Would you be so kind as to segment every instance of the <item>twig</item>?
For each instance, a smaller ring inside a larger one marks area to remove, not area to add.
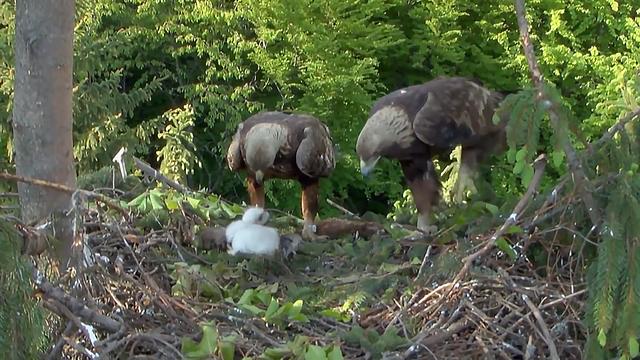
[[[432,245],[430,244],[429,244],[422,261],[421,265],[414,281],[420,278],[424,272],[427,263],[432,249]]]
[[[129,216],[128,212],[104,195],[87,190],[74,188],[62,184],[54,183],[49,181],[27,177],[15,175],[4,172],[0,173],[0,179],[10,180],[13,181],[27,183],[60,191],[72,194],[78,192],[90,199],[94,199],[103,203],[109,207],[118,211],[129,221]]]
[[[327,198],[326,201],[332,206],[341,211],[345,214],[351,217],[353,217],[359,219],[359,217],[354,213],[342,206],[338,204],[331,200],[332,199]]]
[[[406,359],[412,356],[418,352],[419,347],[427,347],[439,344],[456,334],[468,328],[472,325],[470,321],[465,318],[454,323],[446,329],[433,335],[428,337],[429,333],[426,331],[420,333],[414,337],[414,344],[405,351],[403,355],[403,359]]]
[[[75,327],[73,321],[68,321],[66,327],[61,336],[51,350],[47,355],[45,359],[49,360],[60,359],[60,354],[62,350],[65,343],[65,337],[71,335],[74,331]]]
[[[566,301],[572,298],[583,294],[587,292],[587,289],[582,289],[584,290],[581,290],[558,299],[552,301],[543,305],[539,306],[540,311],[541,310]]]
[[[454,279],[452,284],[458,284],[467,274],[473,262],[487,253],[494,247],[496,242],[508,229],[511,226],[517,222],[518,218],[521,214],[536,190],[540,182],[545,169],[547,160],[545,155],[541,154],[534,162],[534,174],[526,192],[515,207],[513,212],[502,225],[491,237],[480,250],[466,257],[465,257],[463,266]]]
[[[531,311],[536,319],[541,330],[544,335],[544,339],[547,344],[549,348],[551,359],[555,360],[559,360],[560,358],[555,345],[552,338],[539,310],[532,302],[526,294],[521,294],[522,298],[525,302]]]
[[[36,285],[43,294],[44,299],[54,299],[65,306],[67,308],[76,316],[86,323],[93,323],[99,328],[111,332],[117,332],[122,326],[122,324],[115,320],[107,316],[100,314],[96,311],[89,308],[78,300],[66,294],[62,289],[55,287],[47,281],[35,275],[36,271],[34,269],[34,281]],[[65,314],[56,313],[61,317]],[[71,318],[69,320],[73,321],[75,319]]]
[[[132,155],[132,157],[137,167],[142,170],[144,174],[153,178],[162,183],[183,193],[191,193],[191,190],[180,184],[170,179],[157,170],[152,167],[147,163],[140,159]]]
[[[547,106],[550,119],[556,129],[559,129],[562,121],[556,109],[559,105],[545,93],[544,82],[542,74],[539,68],[529,33],[529,26],[526,17],[526,10],[524,0],[515,0],[516,14],[522,42],[524,53],[528,63],[534,85],[538,90],[538,100]],[[581,196],[593,225],[597,227],[600,225],[601,219],[600,211],[596,204],[591,192],[592,188],[589,180],[584,173],[581,162],[578,158],[575,150],[570,143],[567,138],[563,138],[561,141],[578,192]]]
[[[604,134],[596,141],[592,145],[588,150],[588,154],[592,154],[594,148],[612,139],[615,134],[620,131],[624,130],[625,125],[640,116],[640,108],[638,108],[631,112],[630,112],[620,119],[618,122],[608,129],[608,131]]]

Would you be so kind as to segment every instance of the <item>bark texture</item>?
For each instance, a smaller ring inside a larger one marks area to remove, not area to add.
[[[13,124],[16,170],[18,175],[37,178],[75,187],[76,179],[73,152],[72,126],[73,58],[73,39],[75,8],[75,0],[16,0],[15,74]],[[54,244],[54,252],[62,262],[62,268],[66,268],[66,262],[70,257],[73,238],[71,219],[62,214],[71,206],[71,195],[67,193],[20,182],[19,190],[23,220],[27,222],[39,221],[54,212],[56,220],[54,224],[55,236],[59,241]]]

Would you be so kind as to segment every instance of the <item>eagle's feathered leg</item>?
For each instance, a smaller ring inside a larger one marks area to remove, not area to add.
[[[432,225],[432,214],[433,206],[436,205],[439,199],[440,189],[441,186],[431,160],[425,164],[414,161],[402,161],[401,166],[409,187],[412,193],[413,197],[418,213],[417,226],[419,230],[431,235],[437,231],[437,226]]]
[[[301,202],[301,208],[304,222],[302,234],[303,239],[308,240],[315,240],[326,239],[326,236],[318,236],[315,231],[316,231],[315,220],[318,210],[319,182],[317,179],[301,179],[300,182],[302,187]]]
[[[478,164],[482,155],[483,148],[468,148],[462,147],[462,157],[457,179],[455,183],[453,200],[457,203],[461,203],[467,194],[467,190],[470,193],[476,193],[477,189],[474,182],[477,172]]]
[[[249,175],[247,178],[247,188],[249,195],[251,205],[256,206],[256,205],[262,208],[266,207],[265,206],[265,198],[264,187],[263,183],[257,181],[253,175]]]

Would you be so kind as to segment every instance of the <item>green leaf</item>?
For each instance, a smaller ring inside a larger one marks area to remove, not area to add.
[[[271,300],[271,301],[265,313],[265,320],[268,321],[269,321],[272,315],[275,314],[279,307],[279,305],[276,299],[272,297]]]
[[[514,163],[515,161],[516,155],[516,151],[514,148],[510,148],[507,152],[507,159],[509,163]]]
[[[255,315],[258,315],[264,312],[264,310],[254,305],[248,304],[243,304],[239,306]]]
[[[598,341],[598,342],[603,349],[606,345],[607,341],[607,337],[605,332],[604,329],[600,329],[597,337]]]
[[[148,194],[147,192],[144,192],[130,201],[129,200],[128,206],[131,207],[137,207],[142,204]]]
[[[634,358],[640,355],[640,346],[636,338],[632,336],[630,336],[628,342],[629,350],[629,354],[631,358]]]
[[[495,216],[498,214],[499,210],[499,208],[495,205],[489,203],[485,203],[485,206],[488,211],[494,216]]]
[[[199,207],[200,203],[203,200],[188,196],[186,200],[193,208],[195,208]]]
[[[554,167],[558,168],[562,165],[564,158],[564,152],[562,151],[553,151],[551,155],[552,155],[552,162]]]
[[[304,357],[305,360],[327,360],[327,357],[325,352],[323,348],[319,346],[315,345],[309,345]]]
[[[278,360],[276,359],[281,359],[291,354],[291,350],[287,347],[280,347],[276,348],[269,348],[264,351],[262,355],[268,358],[269,359]]]
[[[514,166],[513,170],[513,174],[520,174],[523,170],[525,163],[522,161],[517,161]]]
[[[496,246],[502,251],[508,255],[512,260],[516,260],[517,258],[517,254],[515,250],[514,250],[506,239],[502,237],[500,237],[496,242]]]
[[[149,195],[151,195],[149,197],[152,207],[152,209],[157,210],[162,209],[164,208],[162,198],[160,194],[156,191],[151,191]]]
[[[523,232],[524,230],[519,226],[515,225],[511,225],[505,232],[505,234],[518,234]]]
[[[166,208],[169,210],[178,210],[179,208],[179,202],[174,198],[166,198],[165,201]]]
[[[221,207],[222,209],[226,214],[228,218],[234,218],[239,215],[239,214],[234,211],[233,210],[229,205],[224,202],[220,202]]]
[[[534,171],[533,167],[529,164],[525,165],[521,174],[521,178],[522,184],[524,187],[528,187],[533,177]]]
[[[215,355],[215,351],[217,347],[218,332],[215,327],[208,323],[201,325],[203,334],[200,342],[198,343],[189,338],[183,338],[181,350],[183,354],[185,354],[188,359],[204,359],[209,358],[213,355]]]
[[[301,311],[303,304],[303,300],[299,300],[296,300],[292,305],[288,313],[289,316],[292,317],[296,316],[301,313]]]
[[[220,345],[220,352],[222,355],[223,360],[232,360],[234,359],[235,349],[235,344],[231,341],[223,341]]]
[[[500,123],[501,119],[499,112],[495,112],[492,117],[492,121],[494,125],[498,125],[496,124]]]
[[[253,289],[246,289],[238,301],[237,304],[242,305],[246,304],[250,304],[252,299],[254,298],[255,290]]]
[[[527,150],[526,147],[522,147],[516,152],[515,156],[515,160],[519,162],[521,162],[525,160],[527,154]]]
[[[339,346],[335,345],[331,347],[331,349],[327,355],[328,360],[344,360],[343,355]]]

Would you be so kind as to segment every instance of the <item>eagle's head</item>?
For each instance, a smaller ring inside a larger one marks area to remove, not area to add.
[[[249,207],[245,212],[242,217],[242,221],[245,222],[262,225],[266,224],[269,219],[269,213],[262,208],[258,207]]]
[[[287,129],[283,126],[279,124],[269,123],[262,123],[254,125],[247,133],[245,139],[244,146],[246,161],[248,168],[255,172],[255,176],[258,183],[262,183],[264,174],[274,163],[276,157],[281,147],[287,140]]]
[[[359,135],[356,146],[356,151],[360,159],[360,164],[361,172],[365,177],[369,175],[375,167],[380,158],[391,148],[395,146],[404,147],[408,146],[414,138],[413,129],[406,112],[401,108],[397,106],[385,106],[373,114],[367,121]]]
[[[379,140],[376,139],[376,135],[372,135],[372,136],[365,139],[362,135],[364,133],[361,133],[361,137],[359,137],[356,147],[356,151],[360,159],[360,169],[363,176],[368,177],[371,173],[375,167],[381,156],[379,152],[376,144],[379,144]]]

